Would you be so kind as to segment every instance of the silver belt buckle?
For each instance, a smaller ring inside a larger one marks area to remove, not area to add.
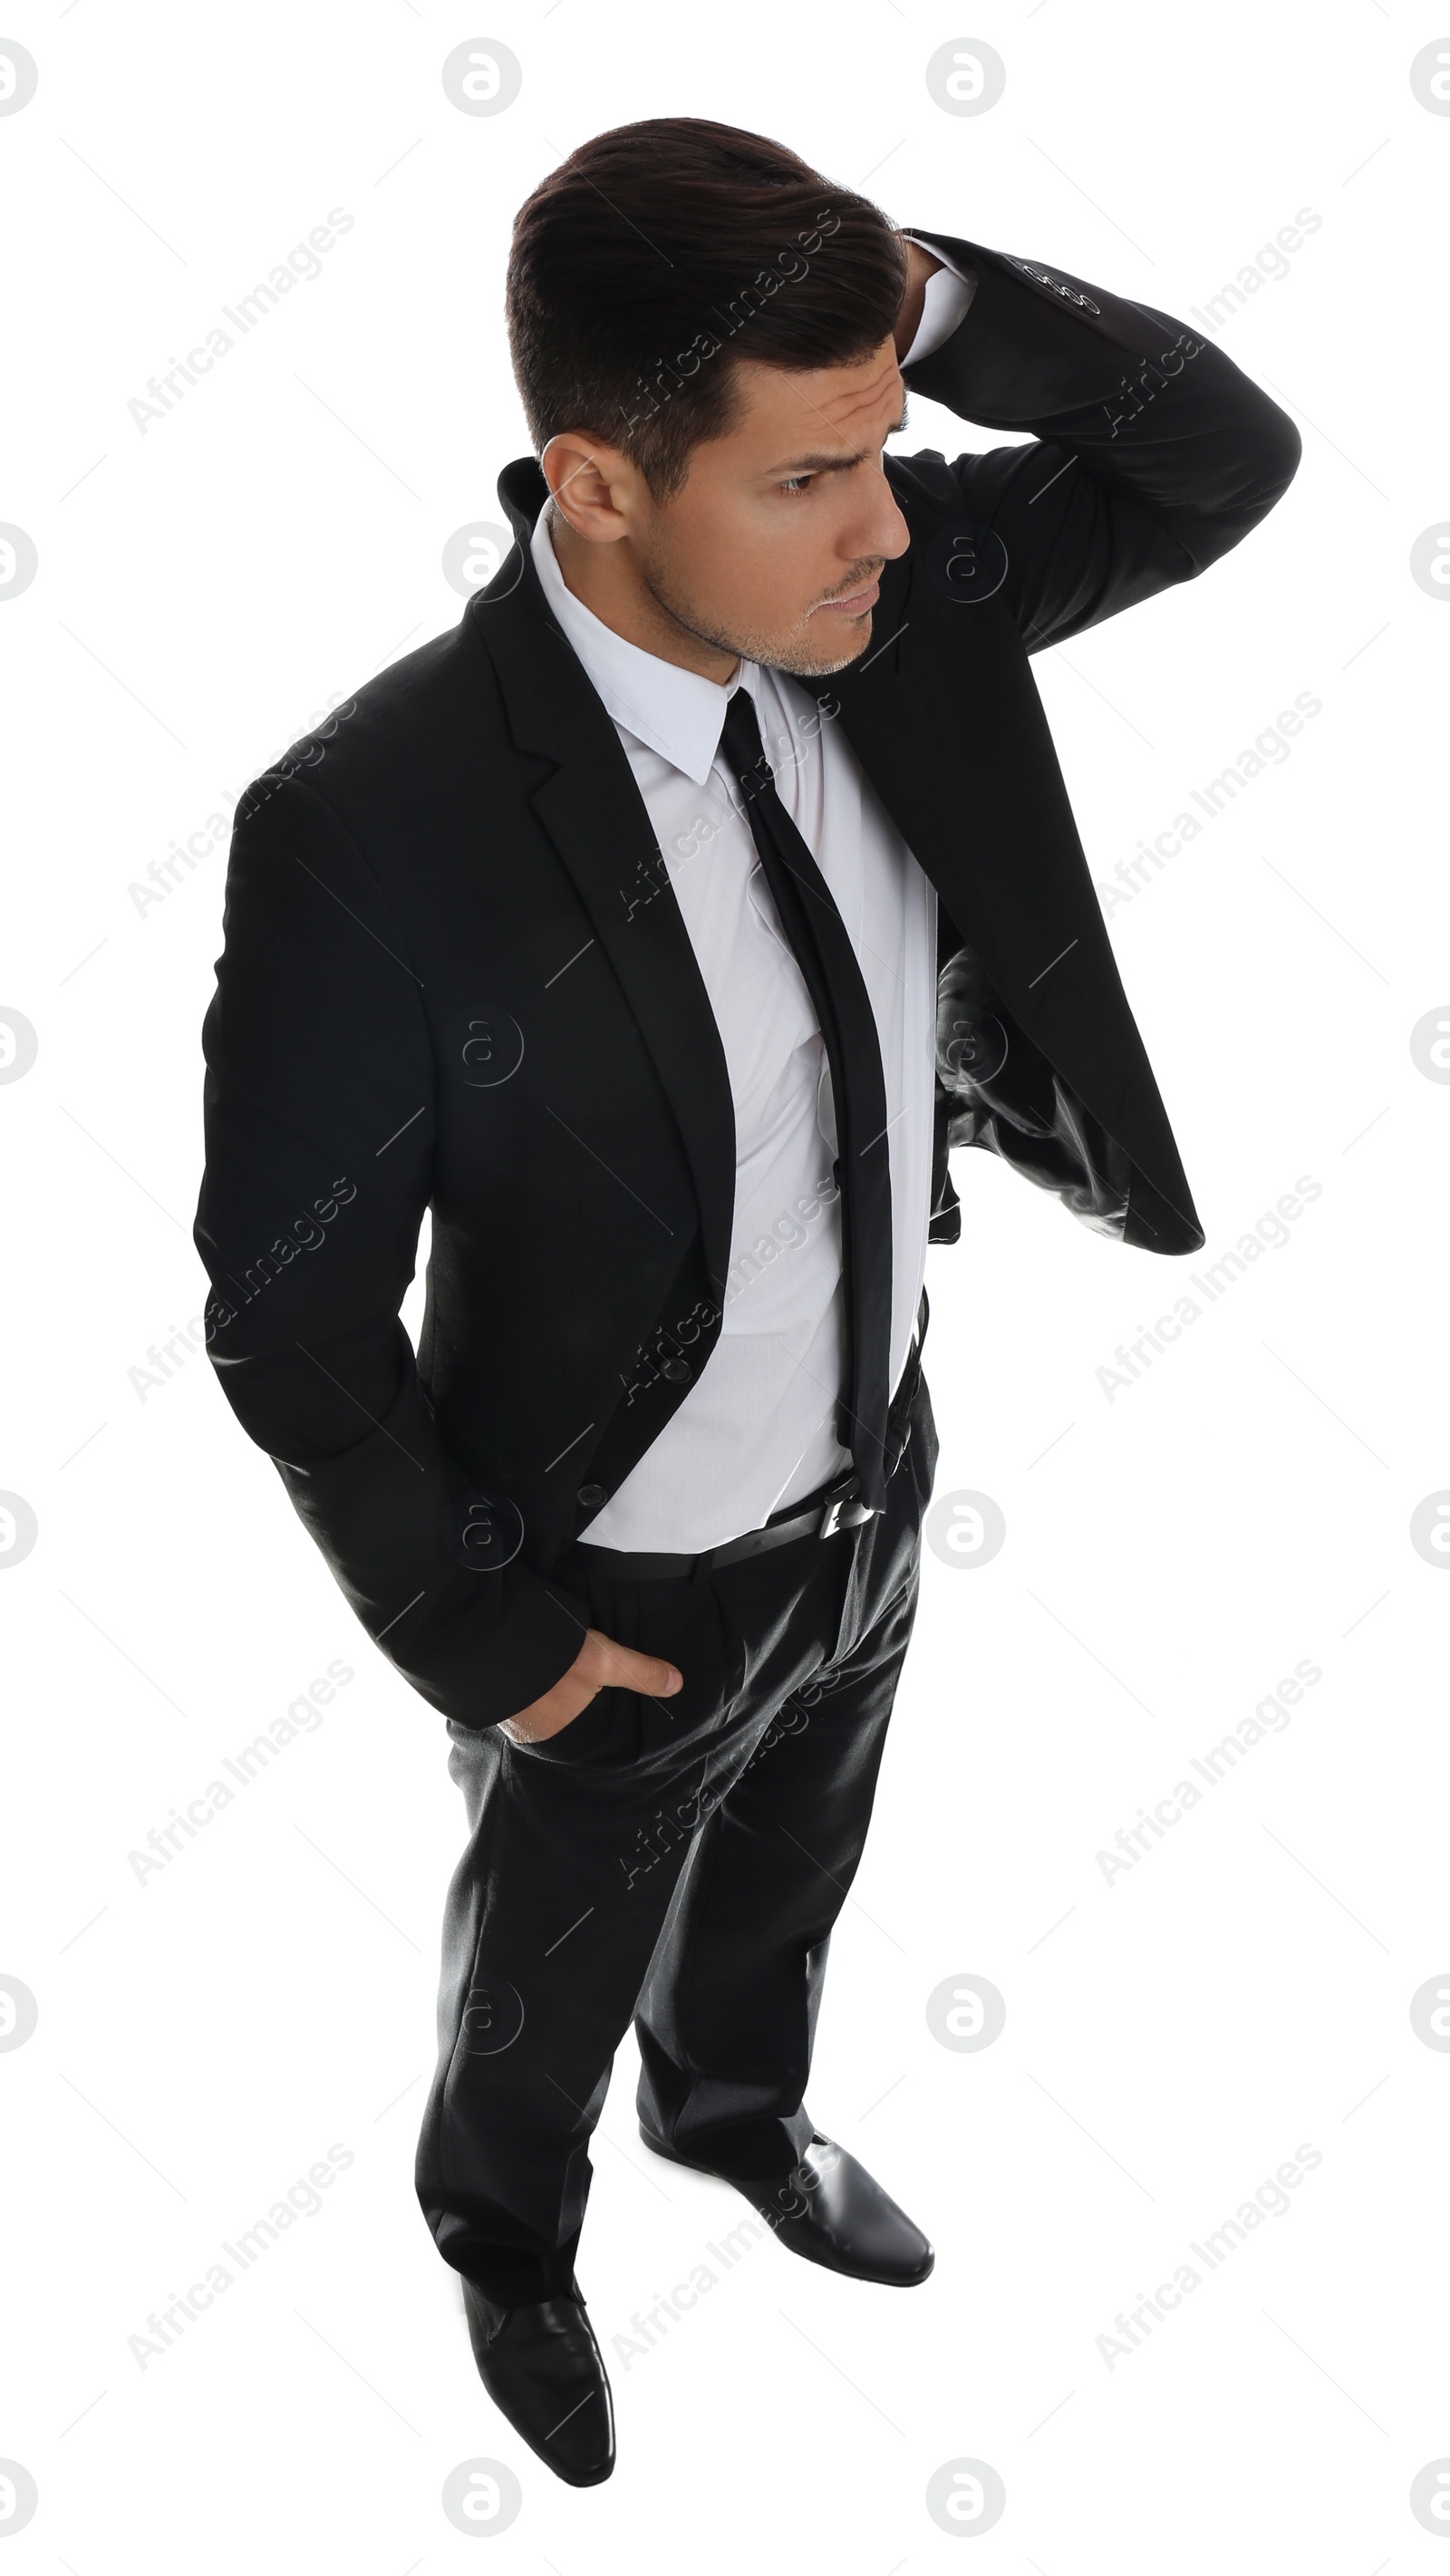
[[[856,1526],[873,1515],[858,1492],[849,1492],[832,1498],[823,1505],[817,1535],[823,1539],[832,1535],[842,1528]]]

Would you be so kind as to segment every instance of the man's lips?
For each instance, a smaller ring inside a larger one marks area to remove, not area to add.
[[[875,605],[879,597],[879,578],[848,595],[821,603],[817,613],[830,613],[850,617],[859,616]]]

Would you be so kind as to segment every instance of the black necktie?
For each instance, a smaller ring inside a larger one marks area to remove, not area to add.
[[[817,1013],[831,1074],[837,1132],[848,1347],[843,1444],[850,1447],[863,1499],[875,1511],[886,1507],[884,1449],[888,1417],[893,1245],[886,1094],[874,1010],[849,934],[814,857],[780,799],[764,752],[754,703],[743,683],[730,696],[721,739],[722,756],[737,783],[770,892]]]

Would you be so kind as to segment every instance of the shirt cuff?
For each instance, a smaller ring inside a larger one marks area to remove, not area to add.
[[[925,284],[923,311],[918,329],[910,348],[900,363],[904,368],[932,354],[960,324],[974,296],[977,280],[974,272],[966,276],[945,262],[929,276]],[[930,255],[938,259],[943,255],[933,248]]]

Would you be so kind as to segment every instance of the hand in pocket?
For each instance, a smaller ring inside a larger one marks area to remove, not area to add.
[[[500,1723],[499,1731],[516,1745],[547,1741],[571,1724],[604,1686],[619,1687],[659,1699],[671,1696],[682,1688],[682,1676],[675,1666],[617,1643],[590,1627],[575,1662],[547,1693]]]

